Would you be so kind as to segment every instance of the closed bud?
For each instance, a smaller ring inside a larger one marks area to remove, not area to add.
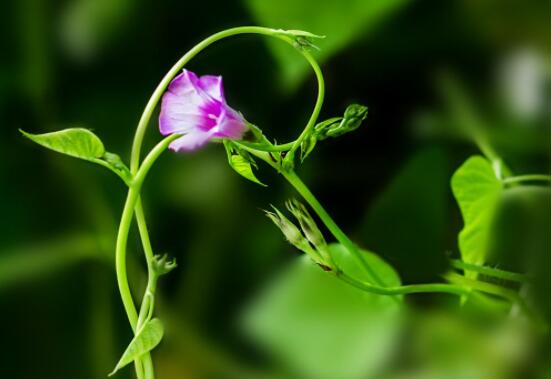
[[[273,221],[276,226],[281,230],[288,241],[297,248],[308,255],[312,260],[326,271],[330,271],[333,267],[331,259],[326,259],[315,249],[311,245],[296,225],[285,217],[278,209],[272,206],[275,212],[265,211],[268,218]]]
[[[367,116],[368,112],[368,108],[365,106],[357,104],[352,104],[347,107],[345,111],[344,116],[340,124],[336,127],[332,128],[327,131],[327,136],[332,137],[337,137],[349,132],[356,130],[360,126],[362,122]]]
[[[288,219],[276,208],[272,206],[274,212],[265,211],[266,216],[281,230],[288,242],[296,247],[303,252],[307,253],[311,250],[310,245],[297,226]]]
[[[326,246],[326,242],[321,232],[313,219],[304,205],[295,199],[286,202],[287,209],[292,213],[299,223],[306,237],[318,250],[323,247]]]

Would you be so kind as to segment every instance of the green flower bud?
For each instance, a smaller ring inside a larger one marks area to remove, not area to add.
[[[290,243],[302,251],[309,254],[312,249],[311,248],[307,239],[303,235],[297,226],[288,219],[276,208],[272,206],[275,212],[265,211],[266,216],[280,229],[289,243]]]
[[[275,212],[265,211],[268,218],[273,221],[275,225],[279,227],[288,241],[297,248],[308,255],[314,262],[327,271],[331,271],[333,267],[330,259],[329,261],[321,257],[319,253],[311,246],[309,242],[304,236],[296,225],[289,220],[276,208],[272,206]]]
[[[299,223],[303,232],[312,245],[316,247],[316,249],[326,246],[326,242],[321,232],[313,219],[304,205],[295,199],[289,201],[287,201],[286,204],[287,209],[292,213]]]
[[[345,111],[344,116],[341,122],[337,127],[331,128],[326,132],[327,136],[332,137],[337,137],[349,132],[356,130],[360,126],[362,122],[367,116],[368,112],[368,108],[365,106],[357,104],[352,104],[347,107]]]

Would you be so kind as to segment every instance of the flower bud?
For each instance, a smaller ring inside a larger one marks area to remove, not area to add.
[[[272,206],[275,212],[265,211],[266,216],[277,226],[281,230],[288,242],[295,246],[300,250],[306,253],[310,253],[311,248],[308,242],[296,225],[289,220],[276,208]]]
[[[299,223],[303,232],[312,245],[316,247],[317,250],[326,246],[326,242],[321,232],[313,219],[304,205],[295,199],[289,201],[287,201],[286,204],[287,209],[292,213]]]
[[[337,137],[349,132],[353,131],[359,127],[364,119],[367,117],[368,112],[368,108],[365,106],[357,104],[352,104],[347,107],[345,111],[344,116],[340,124],[337,126],[329,129],[326,134],[330,137]]]
[[[308,240],[316,249],[316,251],[321,260],[319,264],[323,267],[331,269],[334,265],[326,242],[321,231],[318,228],[316,223],[304,205],[295,199],[285,202],[288,209],[298,221],[304,234]]]

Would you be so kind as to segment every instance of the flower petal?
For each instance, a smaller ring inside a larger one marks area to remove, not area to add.
[[[247,130],[247,126],[245,121],[243,117],[237,112],[228,106],[226,105],[223,111],[218,120],[218,125],[216,135],[218,137],[224,137],[232,139],[241,139],[243,135]]]
[[[193,77],[186,73],[181,73],[171,84],[168,91],[163,96],[161,106],[161,111],[159,117],[159,127],[161,134],[166,135],[174,133],[185,133],[195,128],[200,128],[207,131],[215,125],[213,118],[214,117],[204,110],[217,110],[216,117],[220,114],[220,106],[218,102],[207,95],[200,89],[196,89],[191,83]]]
[[[196,92],[199,88],[199,79],[196,74],[188,70],[183,69],[181,74],[177,75],[171,82],[168,87],[168,91],[169,91],[177,95],[184,95],[190,92],[194,91]]]
[[[205,75],[200,77],[198,83],[198,87],[200,88],[210,96],[214,99],[224,103],[226,102],[224,92],[222,76]]]
[[[207,143],[213,136],[213,132],[207,131],[195,130],[179,138],[172,142],[169,146],[170,149],[177,152],[184,151],[190,151],[195,150],[201,147]]]

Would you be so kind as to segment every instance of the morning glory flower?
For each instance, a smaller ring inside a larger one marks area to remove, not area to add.
[[[230,107],[226,102],[221,76],[206,75],[199,77],[191,71],[184,69],[182,73],[175,77],[170,84],[162,99],[161,110],[159,120],[160,133],[164,135],[181,134],[183,136],[171,142],[169,149],[176,151],[190,151],[200,148],[213,138],[241,139],[243,135],[247,130],[247,123],[241,114]]]

